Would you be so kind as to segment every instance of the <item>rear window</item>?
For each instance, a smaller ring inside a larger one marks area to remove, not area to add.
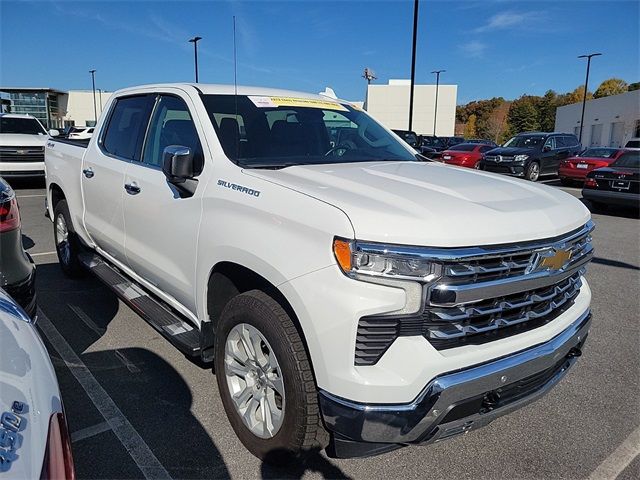
[[[453,151],[465,151],[469,152],[474,150],[477,146],[476,144],[458,144],[448,148],[448,150]]]
[[[154,97],[142,96],[128,97],[118,99],[112,111],[108,126],[104,136],[102,144],[105,151],[113,155],[127,159],[139,160],[140,156],[140,150],[145,129],[148,121],[150,101]]]
[[[580,156],[582,157],[599,158],[610,158],[614,157],[618,150],[610,148],[589,148],[583,152]]]
[[[622,154],[615,162],[611,165],[617,167],[634,168],[640,168],[640,152],[630,152]]]
[[[640,140],[631,140],[627,142],[626,147],[627,148],[640,148]]]

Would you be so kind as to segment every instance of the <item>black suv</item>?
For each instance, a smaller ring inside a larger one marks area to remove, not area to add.
[[[576,136],[571,134],[559,133],[529,132],[520,134],[512,138],[502,146],[488,151],[480,164],[480,169],[492,172],[501,173],[525,178],[531,181],[537,181],[541,175],[557,175],[559,165],[562,160],[575,155],[581,151],[581,146]]]

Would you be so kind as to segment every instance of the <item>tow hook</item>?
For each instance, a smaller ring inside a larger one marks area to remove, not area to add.
[[[500,393],[496,391],[492,391],[485,394],[482,403],[480,413],[486,413],[498,407],[500,400]]]
[[[568,353],[566,357],[566,358],[570,359],[571,358],[576,358],[581,356],[582,354],[582,350],[578,347],[573,347]]]

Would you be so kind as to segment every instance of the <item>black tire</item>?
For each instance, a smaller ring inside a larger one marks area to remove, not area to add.
[[[571,180],[567,178],[560,178],[560,181],[561,185],[569,187],[574,185],[574,182]]]
[[[215,355],[215,369],[219,390],[226,413],[237,436],[249,452],[266,462],[280,465],[294,461],[311,452],[323,449],[328,444],[329,436],[322,423],[318,400],[318,394],[310,360],[303,341],[295,324],[279,303],[262,291],[253,290],[237,295],[227,304],[222,313],[217,327]],[[267,340],[278,361],[282,375],[286,400],[284,404],[284,416],[279,430],[270,438],[262,438],[254,434],[244,423],[231,397],[225,369],[225,347],[229,333],[238,324],[248,324],[258,330]]]
[[[54,243],[56,247],[59,263],[63,271],[68,277],[75,278],[83,276],[86,272],[79,260],[79,255],[82,250],[81,244],[78,238],[72,223],[66,200],[60,200],[56,205],[54,209],[53,221]],[[66,241],[59,241],[57,230],[59,217],[63,220],[67,230],[68,234]]]
[[[538,162],[534,161],[530,162],[526,168],[525,173],[525,179],[529,180],[530,181],[535,182],[539,179],[540,175],[540,166]]]

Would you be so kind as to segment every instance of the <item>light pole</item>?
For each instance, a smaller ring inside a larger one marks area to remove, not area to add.
[[[600,53],[593,53],[591,54],[578,56],[578,58],[587,58],[587,64],[585,84],[584,91],[582,106],[582,111],[581,116],[580,127],[579,142],[582,143],[582,139],[584,116],[585,110],[589,76],[591,58],[593,57],[603,55]]]
[[[365,96],[364,106],[364,110],[367,110],[368,106],[368,88],[371,83],[371,81],[377,79],[373,70],[369,69],[370,68],[366,68],[364,69],[364,73],[362,76],[367,82],[367,88]]]
[[[99,95],[98,99],[99,97],[100,112],[102,113],[103,104],[102,101],[102,90],[100,89],[98,89]]]
[[[412,131],[413,104],[414,97],[415,75],[416,47],[417,39],[418,12],[419,10],[419,0],[414,0],[414,8],[413,29],[412,52],[411,76],[410,85],[410,98],[409,109],[408,130]]]
[[[435,138],[436,134],[437,114],[438,99],[439,87],[439,78],[441,73],[446,72],[446,70],[436,70],[438,71],[433,71],[430,73],[435,74],[436,74],[436,84],[435,97],[434,116],[434,120],[433,135]]]
[[[195,81],[197,84],[199,80],[198,77],[198,59],[197,46],[197,42],[202,39],[202,37],[196,36],[190,39],[189,38],[189,42],[194,44],[195,69]]]
[[[97,123],[97,114],[96,101],[95,80],[95,73],[96,71],[97,70],[93,69],[89,71],[91,73],[92,79],[92,88],[93,96],[94,116],[94,127]]]

